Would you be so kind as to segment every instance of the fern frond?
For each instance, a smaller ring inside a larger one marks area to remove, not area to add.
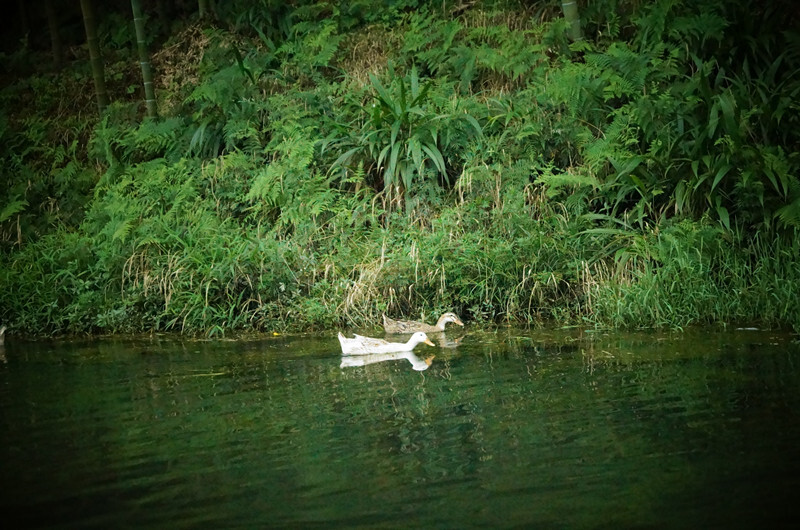
[[[800,196],[788,204],[776,210],[775,217],[782,224],[789,227],[800,228]]]
[[[15,215],[25,210],[28,205],[28,201],[24,199],[14,199],[7,203],[0,212],[0,223],[2,223],[9,219]]]
[[[570,171],[566,172],[556,172],[549,171],[540,175],[535,181],[536,184],[540,184],[546,187],[546,194],[551,198],[557,196],[563,192],[587,188],[594,190],[599,189],[600,184],[596,177],[583,173],[578,173]]]

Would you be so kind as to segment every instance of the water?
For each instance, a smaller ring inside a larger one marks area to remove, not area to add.
[[[309,527],[430,528],[774,528],[796,524],[800,511],[796,499],[800,478],[800,346],[788,335],[756,331],[698,332],[664,335],[503,330],[495,332],[471,331],[447,348],[417,347],[418,360],[435,355],[425,370],[414,359],[398,358],[344,367],[335,334],[222,341],[181,341],[165,338],[22,343],[9,338],[0,360],[0,511],[13,527],[82,528],[305,528]]]

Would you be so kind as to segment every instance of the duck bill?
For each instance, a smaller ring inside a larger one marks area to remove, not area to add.
[[[432,362],[435,357],[436,356],[431,356],[427,358],[423,361],[428,365],[426,366],[431,366]]]
[[[429,339],[427,339],[423,342],[426,344],[430,346],[435,346],[435,344]]]

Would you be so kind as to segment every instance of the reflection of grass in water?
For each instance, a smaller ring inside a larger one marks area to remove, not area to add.
[[[601,357],[592,372],[585,371],[584,356],[545,344],[534,351],[523,346],[511,350],[504,338],[493,344],[486,340],[466,344],[460,350],[464,360],[484,360],[485,390],[473,395],[476,414],[493,422],[484,424],[483,439],[494,441],[487,451],[497,469],[489,489],[510,497],[503,512],[523,519],[527,516],[513,503],[536,499],[536,507],[529,507],[528,517],[555,517],[562,525],[596,527],[599,521],[627,525],[657,525],[669,520],[688,524],[707,507],[705,517],[727,520],[729,513],[749,512],[728,497],[732,488],[760,494],[748,485],[747,471],[759,457],[735,464],[744,457],[741,443],[768,444],[766,462],[776,466],[780,457],[768,435],[762,437],[752,425],[743,429],[737,395],[786,394],[799,377],[796,369],[791,367],[788,334],[780,347],[765,346],[775,341],[766,334],[720,333],[701,341],[702,335],[612,334],[580,342],[581,350],[593,346]],[[757,389],[772,369],[773,359],[783,365],[782,376],[766,378],[767,386]],[[755,421],[770,424],[771,419],[756,420],[760,404],[746,414]],[[458,381],[465,374],[453,364],[451,381]],[[495,352],[491,357],[470,355],[473,350]],[[719,489],[727,477],[734,479],[736,485]],[[758,356],[751,353],[753,345],[765,344]],[[785,481],[785,476],[775,467],[770,471]],[[509,350],[529,355],[505,355]],[[519,363],[533,361],[527,370]],[[475,366],[465,370],[472,374],[477,371]],[[527,372],[530,380],[518,376]],[[789,414],[787,406],[780,415]]]
[[[14,368],[3,373],[13,392],[0,394],[0,403],[10,422],[25,421],[28,428],[4,430],[20,458],[7,461],[12,476],[38,477],[14,471],[50,461],[63,462],[55,481],[17,484],[17,493],[39,495],[62,490],[98,494],[113,476],[113,494],[146,502],[118,506],[108,520],[142,521],[185,520],[189,513],[205,520],[235,520],[246,526],[276,519],[286,526],[314,521],[401,521],[412,509],[415,524],[432,528],[446,520],[452,526],[689,527],[698,522],[756,522],[765,495],[784,500],[797,471],[791,447],[800,438],[794,418],[800,374],[793,363],[799,346],[773,333],[583,333],[578,330],[502,330],[471,330],[457,349],[441,351],[427,371],[418,373],[399,363],[378,363],[362,369],[340,369],[340,354],[329,347],[336,338],[321,334],[236,342],[152,340],[33,344],[24,356],[12,349]],[[595,355],[594,371],[586,370],[586,356]],[[177,502],[191,490],[191,502]],[[81,504],[81,518],[92,510]]]

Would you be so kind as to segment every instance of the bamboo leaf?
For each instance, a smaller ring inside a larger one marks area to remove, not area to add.
[[[721,222],[726,229],[726,230],[730,230],[730,218],[728,209],[721,205],[716,206],[716,210]]]
[[[422,145],[422,148],[428,155],[434,163],[438,171],[442,175],[446,175],[446,168],[444,160],[441,153],[435,146],[431,147],[426,145]]]
[[[387,180],[387,176],[389,177],[388,182],[390,183],[395,181],[396,170],[398,157],[400,150],[400,144],[396,144],[392,146],[389,164],[386,170],[384,178],[385,187],[388,187]]]
[[[335,167],[342,166],[349,162],[353,155],[362,149],[359,147],[354,147],[344,153],[338,157],[331,167],[333,168]]]
[[[473,128],[478,136],[483,136],[483,132],[481,127],[477,120],[472,116],[468,114],[464,114],[460,116],[467,121]]]
[[[419,93],[419,80],[416,66],[414,65],[411,70],[411,89],[412,105],[414,105],[417,100]]]
[[[422,169],[423,165],[421,144],[418,138],[415,136],[409,140],[409,146],[414,164],[416,166],[418,173],[422,174]]]
[[[712,183],[710,192],[713,192],[721,180],[733,167],[729,165],[725,165],[718,170]]]
[[[383,86],[380,82],[375,75],[370,73],[369,76],[373,86],[377,92],[380,100],[392,113],[395,113],[395,103],[388,92]]]
[[[395,145],[397,142],[397,138],[400,131],[401,124],[401,120],[396,120],[392,125],[390,139],[390,145]]]

